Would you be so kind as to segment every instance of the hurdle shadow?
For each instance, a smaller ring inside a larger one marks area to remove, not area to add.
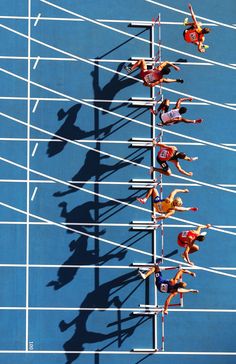
[[[74,332],[71,338],[65,342],[63,346],[64,350],[68,352],[75,351],[81,351],[85,350],[85,343],[98,343],[109,339],[113,340],[108,344],[99,350],[104,350],[115,342],[119,340],[123,343],[126,339],[132,335],[137,327],[142,324],[144,320],[136,322],[127,328],[122,329],[122,322],[118,322],[117,329],[106,334],[97,331],[89,331],[86,324],[90,316],[94,312],[92,308],[103,308],[105,309],[111,307],[112,305],[117,308],[121,308],[124,302],[122,302],[117,294],[117,292],[123,289],[131,283],[137,281],[140,281],[140,277],[137,275],[137,271],[132,271],[103,284],[99,285],[95,290],[87,294],[84,300],[79,307],[86,309],[91,307],[91,310],[80,310],[77,316],[70,322],[66,323],[64,320],[60,321],[59,326],[61,332],[63,332],[74,326]],[[80,354],[78,353],[66,353],[66,364],[70,364],[78,358]],[[140,282],[138,282],[137,288],[140,284]],[[138,318],[132,317],[133,320]],[[109,323],[107,326],[110,327]]]

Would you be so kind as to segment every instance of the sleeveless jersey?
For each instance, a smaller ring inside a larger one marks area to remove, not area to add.
[[[156,203],[154,201],[156,209],[160,213],[166,213],[173,207],[173,203],[169,201],[167,201],[164,199],[165,200],[161,200]]]
[[[148,83],[152,83],[158,81],[162,78],[162,74],[161,71],[155,70],[151,70],[153,71],[145,72],[144,77],[143,77],[146,82]]]
[[[158,153],[157,156],[160,161],[166,161],[170,160],[173,155],[175,151],[174,149],[166,147],[161,147],[161,148]]]
[[[195,43],[200,42],[198,41],[202,41],[204,40],[204,36],[203,34],[199,34],[196,30],[192,29],[190,29],[186,31],[184,37],[186,42]]]
[[[178,236],[178,241],[179,239],[181,243],[186,244],[187,244],[190,237],[191,240],[195,240],[198,236],[199,235],[191,230],[189,231],[185,231],[181,232]]]
[[[164,123],[168,121],[172,121],[170,120],[177,118],[181,118],[181,114],[179,113],[179,109],[174,109],[169,111],[165,113],[163,113],[161,114],[161,118],[163,122]]]
[[[156,283],[157,289],[162,293],[169,293],[173,287],[168,280],[164,280],[162,277],[162,276],[161,272],[157,272],[159,273],[155,273]]]

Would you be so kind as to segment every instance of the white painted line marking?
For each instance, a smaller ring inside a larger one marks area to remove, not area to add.
[[[136,39],[146,43],[151,44],[151,42],[150,41],[145,39],[138,36],[135,36],[132,34],[104,24],[95,20],[84,16],[78,13],[73,12],[65,8],[59,6],[48,1],[44,0],[39,0],[42,2],[49,5],[49,6],[54,7],[62,11],[73,15],[92,23],[113,31]],[[208,62],[219,65],[219,66],[228,68],[236,70],[236,68],[229,65],[228,65],[208,59],[185,52],[180,51],[177,49],[172,48],[153,42],[154,44],[155,45],[168,50],[179,53],[183,55],[189,56],[193,58],[199,59],[203,61]]]
[[[31,201],[33,201],[35,197],[36,193],[38,189],[38,187],[35,187],[31,198]]]
[[[191,16],[191,14],[185,11],[180,10],[176,8],[168,6],[162,3],[156,2],[158,1],[148,0],[144,0],[147,2],[163,7],[176,12]],[[233,25],[231,25],[217,21],[196,15],[197,18],[205,21],[215,23],[210,25],[218,25],[230,28],[236,30],[236,27]]]
[[[118,160],[126,161],[131,164],[142,168],[149,169],[149,167],[132,161],[118,157],[114,155],[110,154],[82,144],[77,143],[74,141],[70,141],[71,143],[82,146],[82,147],[99,153],[104,155],[108,155],[108,156]],[[227,192],[236,193],[236,191],[223,187],[212,184],[209,184],[205,182],[199,181],[185,177],[174,174],[173,173],[173,177],[175,177],[179,179],[182,179],[187,181],[194,182],[201,185],[206,186],[217,189],[226,191]],[[22,124],[26,124],[23,122],[18,120],[18,119],[7,116],[5,115],[7,114],[0,113],[0,115],[3,115],[12,119]],[[55,135],[46,131],[36,127],[32,126],[31,126],[33,129],[40,130],[47,134],[50,134]],[[67,139],[60,136],[57,137],[61,139],[68,141]],[[234,148],[233,151],[235,151]]]
[[[39,62],[40,58],[40,56],[38,56],[33,66],[34,71],[35,70]]]
[[[87,103],[79,99],[72,97],[68,97],[70,100],[75,101],[101,111],[105,111],[112,115],[114,115],[136,123],[142,125],[146,126],[151,129],[151,125],[132,118],[126,117],[125,116],[94,105],[92,104]],[[163,130],[162,128],[156,127],[157,130],[162,130],[167,133],[174,135],[180,136],[187,139],[193,140],[198,142],[202,142],[207,145],[216,146],[214,147],[230,150],[235,152],[235,149],[227,147],[225,147],[216,143],[213,143],[184,135],[184,134],[177,133],[169,130]],[[31,84],[38,86],[38,87],[54,93],[61,96],[65,97],[65,95],[57,91],[51,89],[47,87],[31,81]],[[28,81],[24,78],[20,76],[6,70],[0,67],[0,71],[27,82]],[[11,119],[21,123],[25,123],[23,122],[18,120],[18,119],[7,116],[5,116],[11,118]],[[48,132],[42,131],[50,135],[55,135],[53,134]],[[69,141],[67,142],[73,143],[73,141],[66,140]],[[0,113],[1,115],[5,115],[7,114]],[[64,139],[65,141],[65,138],[60,137],[60,139]],[[32,127],[36,129],[37,128],[32,126]]]
[[[34,157],[38,146],[38,143],[36,143],[32,153],[32,157]]]
[[[39,13],[34,23],[34,27],[36,27],[38,23],[41,16],[41,13]]]
[[[95,237],[92,235],[83,231],[80,231],[61,224],[47,219],[43,217],[31,213],[28,215],[39,220],[53,224],[55,226],[74,232],[81,235],[89,237],[94,239],[95,238],[100,241],[110,244],[114,246],[129,250],[134,251],[147,256],[152,257],[153,255],[154,254],[150,253],[128,246],[128,247],[124,245],[116,243],[110,240],[105,239],[101,237]],[[194,266],[195,269],[198,269],[212,273],[228,277],[235,278],[236,278],[236,275],[223,272],[200,266]],[[5,203],[1,202],[0,201],[0,205],[7,208],[11,210],[13,210],[25,215],[27,214],[25,211]],[[189,268],[189,265],[181,261],[181,262],[176,260],[164,257],[163,259],[168,262],[170,262],[176,264],[180,264],[183,266],[188,266]],[[156,254],[156,258],[162,258],[161,256],[157,255]],[[231,233],[232,235],[236,235],[236,233]]]
[[[92,64],[95,66],[113,73],[116,74],[135,80],[138,82],[143,83],[143,81],[138,78],[136,78],[121,72],[115,71],[109,68],[90,61],[81,57],[74,55],[57,48],[31,37],[31,40],[36,43],[43,45],[48,48],[52,49],[64,54],[74,57],[74,58],[86,63]],[[165,90],[169,92],[187,97],[190,97],[196,100],[202,101],[214,105],[224,108],[230,109],[232,110],[236,110],[236,109],[230,106],[211,101],[200,98],[199,97],[183,93],[162,86],[162,90]],[[19,32],[2,24],[0,24],[0,26],[9,31],[19,35],[24,38],[28,37],[24,34]],[[14,75],[12,72],[9,72],[3,69],[0,69],[4,72]],[[230,66],[224,65],[224,67],[232,68],[236,70],[236,68]],[[216,62],[211,61],[211,62],[219,65],[223,65]],[[64,94],[54,91],[52,92],[62,95]],[[19,77],[20,78],[21,77],[15,74],[15,77]],[[38,83],[37,86],[42,87]],[[32,80],[32,84],[37,84],[33,82]],[[162,46],[162,47],[167,48],[169,47],[166,47]],[[96,109],[96,106],[92,106],[95,107]],[[81,99],[80,102],[82,102]]]
[[[40,100],[38,99],[37,99],[32,110],[32,113],[36,113],[35,112]]]

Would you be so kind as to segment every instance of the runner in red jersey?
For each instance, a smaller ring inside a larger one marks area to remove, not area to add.
[[[193,158],[189,157],[184,153],[178,151],[178,149],[174,146],[170,146],[163,143],[158,142],[155,140],[153,140],[153,145],[155,146],[159,146],[160,148],[159,152],[158,152],[156,160],[160,164],[161,168],[158,168],[150,167],[150,174],[154,171],[156,171],[162,174],[169,176],[171,175],[171,170],[168,165],[167,162],[168,161],[173,163],[179,171],[181,173],[188,176],[192,176],[193,174],[192,172],[188,172],[184,170],[183,169],[180,165],[178,159],[182,159],[188,161],[193,161],[197,159],[197,157],[193,157]]]
[[[194,242],[197,241],[203,241],[205,238],[206,232],[201,233],[201,229],[205,228],[209,228],[212,226],[209,224],[205,225],[200,226],[195,230],[182,231],[178,236],[178,245],[181,247],[185,248],[185,250],[183,254],[181,254],[181,255],[185,261],[191,265],[194,265],[194,263],[190,261],[189,256],[189,254],[191,254],[197,251],[199,251],[199,246]]]
[[[126,66],[125,68],[128,73],[129,73],[136,69],[136,68],[140,68],[141,69],[140,76],[143,80],[145,86],[153,87],[163,82],[166,83],[170,83],[177,82],[182,83],[185,82],[181,79],[173,79],[165,78],[164,75],[169,73],[170,71],[169,67],[173,67],[177,72],[181,69],[172,63],[167,61],[163,62],[157,67],[153,69],[148,70],[146,62],[144,59],[140,59],[142,60],[138,60],[135,64],[130,67]]]
[[[197,22],[196,17],[193,11],[191,4],[189,4],[189,7],[191,14],[193,22],[188,22],[188,18],[187,17],[184,21],[184,25],[189,27],[183,33],[184,38],[186,42],[196,44],[199,52],[205,52],[205,50],[209,47],[203,44],[205,40],[205,34],[209,34],[210,30],[209,28],[201,28],[201,23]]]

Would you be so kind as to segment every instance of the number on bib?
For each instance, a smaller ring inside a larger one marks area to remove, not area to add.
[[[168,285],[164,283],[162,283],[160,287],[161,292],[167,293],[168,289]]]

